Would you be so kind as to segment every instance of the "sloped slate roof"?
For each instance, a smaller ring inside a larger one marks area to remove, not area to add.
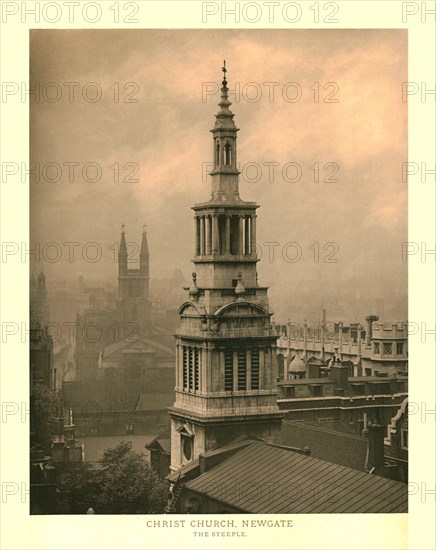
[[[184,484],[187,489],[200,493],[248,513],[398,513],[407,511],[407,485],[381,477],[303,455],[290,450],[260,442],[253,443],[195,479]]]
[[[159,436],[154,439],[154,440],[144,446],[148,450],[160,449],[165,452],[165,453],[170,454],[171,450],[171,442],[170,438],[162,438]]]

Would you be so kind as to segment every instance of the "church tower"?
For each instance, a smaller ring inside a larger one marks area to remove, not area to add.
[[[42,269],[41,270],[36,281],[32,272],[30,283],[30,321],[32,328],[45,328],[49,322],[49,305],[46,284],[46,276]]]
[[[194,271],[186,302],[179,309],[180,325],[176,335],[176,373],[175,404],[170,408],[171,424],[171,470],[175,470],[207,451],[218,447],[244,433],[255,435],[273,443],[281,443],[281,416],[276,401],[277,395],[276,336],[272,326],[266,287],[259,286],[257,279],[256,228],[256,203],[243,201],[239,195],[237,160],[237,128],[230,108],[225,65],[224,61],[220,107],[212,133],[213,147],[212,193],[209,201],[194,205],[195,239]]]
[[[124,228],[122,225],[122,232],[118,256],[119,268],[119,274],[118,278],[119,284],[118,299],[119,321],[120,325],[119,330],[120,339],[148,338],[150,334],[150,311],[149,288],[149,251],[145,226],[144,225],[139,256],[139,268],[134,269],[128,267],[128,252]]]

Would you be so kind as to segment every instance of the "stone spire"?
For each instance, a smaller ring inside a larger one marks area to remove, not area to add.
[[[234,122],[234,115],[229,108],[231,104],[228,98],[227,73],[225,62],[222,68],[224,75],[221,88],[221,99],[219,103],[220,110],[215,116],[216,119],[214,127],[211,131],[213,135],[214,151],[214,167],[210,174],[212,177],[212,199],[224,202],[237,202],[240,200],[239,196],[238,177],[240,172],[237,169],[237,159],[236,142],[238,129]]]
[[[126,241],[124,227],[125,229],[124,223],[122,226],[122,230],[119,251],[118,255],[119,269],[119,276],[127,274],[127,269],[128,255]]]
[[[220,110],[216,116],[215,129],[220,128],[229,128],[236,129],[233,119],[235,115],[231,112],[229,108],[232,103],[228,100],[228,94],[229,90],[227,86],[227,74],[226,63],[224,59],[224,65],[222,69],[224,74],[221,87],[221,99],[219,103]]]
[[[149,273],[149,251],[146,230],[146,225],[144,224],[141,244],[140,255],[140,268],[142,272],[144,272],[148,277]]]

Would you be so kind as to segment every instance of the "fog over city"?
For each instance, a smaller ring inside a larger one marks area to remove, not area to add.
[[[152,282],[170,278],[178,267],[189,285],[194,247],[193,204],[209,200],[211,181],[205,175],[212,158],[212,129],[218,108],[222,61],[227,60],[230,106],[239,129],[238,153],[241,199],[258,202],[257,235],[259,284],[270,286],[269,297],[277,321],[308,316],[315,320],[324,306],[331,315],[352,321],[381,308],[386,318],[398,319],[407,317],[407,265],[402,256],[402,243],[407,241],[407,186],[403,177],[403,163],[407,161],[407,103],[402,101],[402,83],[407,81],[407,31],[395,30],[176,30],[55,30],[30,32],[30,86],[40,91],[30,100],[31,164],[38,176],[30,176],[31,247],[40,246],[40,258],[34,257],[31,269],[37,275],[41,268],[46,272],[48,292],[61,281],[73,286],[82,274],[86,283],[115,285],[118,270],[116,253],[123,223],[134,260],[146,223]]]

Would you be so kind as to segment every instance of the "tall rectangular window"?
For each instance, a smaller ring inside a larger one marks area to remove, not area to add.
[[[224,358],[224,376],[225,378],[224,383],[224,387],[225,391],[233,391],[233,351],[225,351]]]
[[[245,390],[246,388],[247,377],[246,374],[246,352],[247,351],[243,350],[237,352],[238,362],[238,390]]]
[[[188,350],[188,362],[189,366],[188,383],[188,389],[190,390],[194,388],[194,378],[193,357],[193,351],[191,347],[189,347]]]
[[[195,347],[194,354],[194,387],[195,391],[199,391],[199,349]]]
[[[397,342],[397,354],[399,355],[403,355],[404,349],[404,344],[401,342]]]
[[[187,349],[184,345],[183,348],[183,389],[188,389],[188,369],[189,367],[188,362],[188,358]]]
[[[259,389],[259,350],[255,349],[251,351],[251,389],[255,390]]]

